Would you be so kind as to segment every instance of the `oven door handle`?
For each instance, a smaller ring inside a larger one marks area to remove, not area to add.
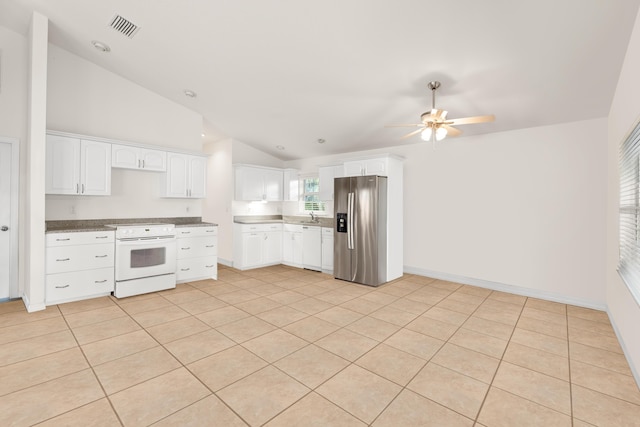
[[[122,239],[116,240],[117,245],[124,246],[139,246],[158,245],[162,245],[166,243],[176,242],[178,240],[174,237],[169,238],[152,238],[140,239],[126,240]]]

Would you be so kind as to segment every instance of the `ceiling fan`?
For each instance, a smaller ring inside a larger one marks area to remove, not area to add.
[[[406,124],[388,125],[385,127],[417,127],[419,128],[401,137],[401,139],[408,138],[419,133],[424,141],[429,141],[434,137],[438,142],[448,136],[456,137],[463,132],[458,129],[453,127],[453,125],[460,125],[481,123],[495,121],[495,115],[489,115],[469,117],[456,119],[446,119],[447,114],[447,110],[436,109],[435,104],[435,94],[441,83],[437,81],[432,81],[428,83],[428,87],[432,92],[432,110],[421,115],[421,123],[417,124]]]

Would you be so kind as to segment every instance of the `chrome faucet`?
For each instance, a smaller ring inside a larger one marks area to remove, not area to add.
[[[310,212],[311,220],[313,222],[317,221],[316,220],[316,216],[315,216],[313,211]]]

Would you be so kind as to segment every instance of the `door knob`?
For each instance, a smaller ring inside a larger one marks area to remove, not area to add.
[[[10,228],[9,227],[5,225],[4,227],[3,225],[0,229],[2,231],[6,231]]]

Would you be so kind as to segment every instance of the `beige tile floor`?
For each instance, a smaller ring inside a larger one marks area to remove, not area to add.
[[[411,275],[377,289],[335,280],[325,274],[278,266],[243,272],[221,266],[218,281],[203,281],[180,285],[174,290],[122,299],[107,297],[49,307],[44,311],[28,314],[20,301],[0,304],[0,426],[44,425],[49,426],[366,426],[537,426],[640,425],[640,394],[606,314],[602,312]]]

